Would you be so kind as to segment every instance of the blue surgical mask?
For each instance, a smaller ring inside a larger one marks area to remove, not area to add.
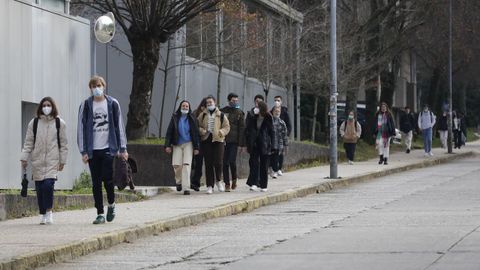
[[[93,96],[97,97],[102,96],[103,96],[104,92],[103,88],[99,87],[97,87],[93,89],[92,92]]]

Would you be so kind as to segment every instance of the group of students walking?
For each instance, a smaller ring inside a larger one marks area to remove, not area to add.
[[[261,191],[267,191],[268,181],[268,168],[272,168],[272,177],[275,178],[282,175],[283,158],[288,145],[288,137],[290,130],[290,123],[287,109],[281,105],[282,96],[275,96],[275,106],[269,111],[262,95],[255,96],[255,106],[246,114],[240,109],[238,94],[231,93],[227,96],[228,105],[221,109],[216,106],[216,99],[212,96],[205,97],[200,103],[197,109],[192,112],[190,103],[185,100],[181,102],[177,110],[173,115],[169,124],[165,140],[165,151],[172,154],[172,165],[175,172],[176,190],[190,196],[192,190],[199,191],[203,162],[205,166],[206,194],[213,194],[215,186],[219,192],[229,192],[236,189],[238,177],[236,162],[238,151],[246,151],[250,154],[249,162],[250,170],[247,185],[255,192],[259,187]]]

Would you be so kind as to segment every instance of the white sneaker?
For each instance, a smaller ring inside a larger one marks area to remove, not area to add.
[[[278,173],[277,172],[273,172],[271,176],[274,180],[275,179],[278,177]]]
[[[46,216],[46,222],[45,224],[49,225],[53,224],[53,215],[52,211],[48,211],[45,216]]]
[[[213,188],[211,187],[207,187],[206,195],[207,194],[212,194],[213,192]]]
[[[278,176],[283,176],[283,172],[280,170],[278,170],[277,173]]]
[[[253,185],[250,187],[250,191],[257,191],[258,189],[259,188],[255,185]]]
[[[349,165],[353,165],[355,163],[353,161],[349,160],[348,163]]]
[[[433,156],[435,155],[431,152],[429,152],[428,154],[429,156]]]
[[[217,188],[219,192],[224,192],[225,190],[225,185],[223,181],[217,181],[216,184]]]
[[[39,224],[41,225],[45,225],[47,221],[47,217],[45,213],[44,215],[41,215],[41,220]]]
[[[267,192],[268,191],[267,188],[263,188],[259,190],[262,192]]]
[[[425,158],[426,157],[430,157],[429,153],[424,153]]]

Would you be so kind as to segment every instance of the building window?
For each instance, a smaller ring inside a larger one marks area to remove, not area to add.
[[[40,6],[45,8],[51,10],[63,13],[65,10],[65,0],[38,0],[39,3],[40,1]]]

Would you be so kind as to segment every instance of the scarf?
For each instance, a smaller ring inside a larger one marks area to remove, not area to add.
[[[388,137],[388,126],[387,128],[388,121],[387,114],[385,113],[380,113],[378,114],[377,123],[377,140],[383,139],[384,148],[385,147],[387,147]]]

